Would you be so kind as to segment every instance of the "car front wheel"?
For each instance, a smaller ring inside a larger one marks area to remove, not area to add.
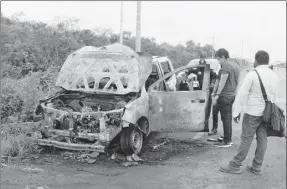
[[[120,142],[122,151],[127,155],[130,155],[134,153],[137,154],[141,151],[143,144],[143,134],[138,128],[134,126],[129,126],[131,127],[124,128],[121,135]]]

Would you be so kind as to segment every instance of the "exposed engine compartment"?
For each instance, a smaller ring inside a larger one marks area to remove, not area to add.
[[[72,130],[76,133],[80,132],[83,133],[100,133],[100,122],[102,121],[106,127],[111,126],[115,126],[119,127],[121,123],[121,119],[123,115],[124,111],[116,111],[124,108],[127,103],[137,98],[140,93],[131,93],[124,95],[107,95],[93,94],[77,92],[65,91],[65,92],[54,97],[44,102],[42,106],[45,105],[46,109],[50,109],[50,111],[44,111],[44,116],[46,120],[48,120],[49,124],[53,129],[64,130]]]

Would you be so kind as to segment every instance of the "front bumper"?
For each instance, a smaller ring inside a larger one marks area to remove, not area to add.
[[[83,113],[77,112],[69,112],[48,107],[43,104],[41,104],[44,111],[45,117],[42,123],[41,131],[44,135],[44,138],[38,140],[38,144],[44,146],[52,146],[58,148],[70,150],[85,151],[91,151],[104,152],[106,147],[121,130],[123,126],[117,125],[108,125],[105,121],[104,116],[108,114],[119,113],[123,112],[123,109],[116,110],[104,112],[87,112]],[[53,119],[56,118],[62,120],[67,115],[69,119],[75,116],[96,116],[100,123],[99,128],[100,132],[96,133],[78,132],[77,133],[73,130],[74,126],[74,122],[72,121],[69,122],[69,128],[64,130],[56,129],[53,128]],[[86,143],[72,143],[70,139],[84,139],[90,141]],[[59,138],[65,138],[67,142],[61,142],[64,140],[56,140]]]
[[[71,134],[75,132],[67,130],[49,129],[42,130],[48,138],[46,139],[37,139],[37,141],[38,145],[45,146],[52,146],[58,148],[69,150],[82,151],[89,151],[104,152],[107,146],[117,134],[121,131],[121,127],[116,127],[112,126],[106,128],[105,132],[95,133],[77,133],[77,135]],[[71,139],[72,138],[84,139],[93,142],[91,141],[96,141],[96,142],[92,144],[90,143],[86,143],[82,144],[67,142],[61,142],[54,139],[58,138],[59,137]]]
[[[38,145],[47,146],[52,146],[58,148],[69,150],[82,151],[90,151],[101,152],[105,152],[105,147],[104,145],[94,144],[78,144],[74,143],[60,142],[47,139],[38,139],[37,141]]]

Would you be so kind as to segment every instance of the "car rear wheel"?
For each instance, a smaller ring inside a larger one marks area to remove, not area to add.
[[[143,144],[143,134],[138,128],[134,126],[131,126],[127,128],[124,128],[121,134],[120,142],[122,151],[127,155],[130,155],[134,153],[137,154],[141,151]]]

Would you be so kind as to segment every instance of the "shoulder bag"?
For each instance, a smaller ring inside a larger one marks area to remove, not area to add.
[[[271,136],[284,137],[285,135],[285,120],[284,111],[280,108],[274,103],[273,103],[269,100],[268,100],[266,92],[259,74],[258,73],[256,69],[255,70],[256,74],[257,73],[259,80],[262,93],[265,103],[265,108],[263,114],[262,120],[263,122],[267,127],[267,136]]]

